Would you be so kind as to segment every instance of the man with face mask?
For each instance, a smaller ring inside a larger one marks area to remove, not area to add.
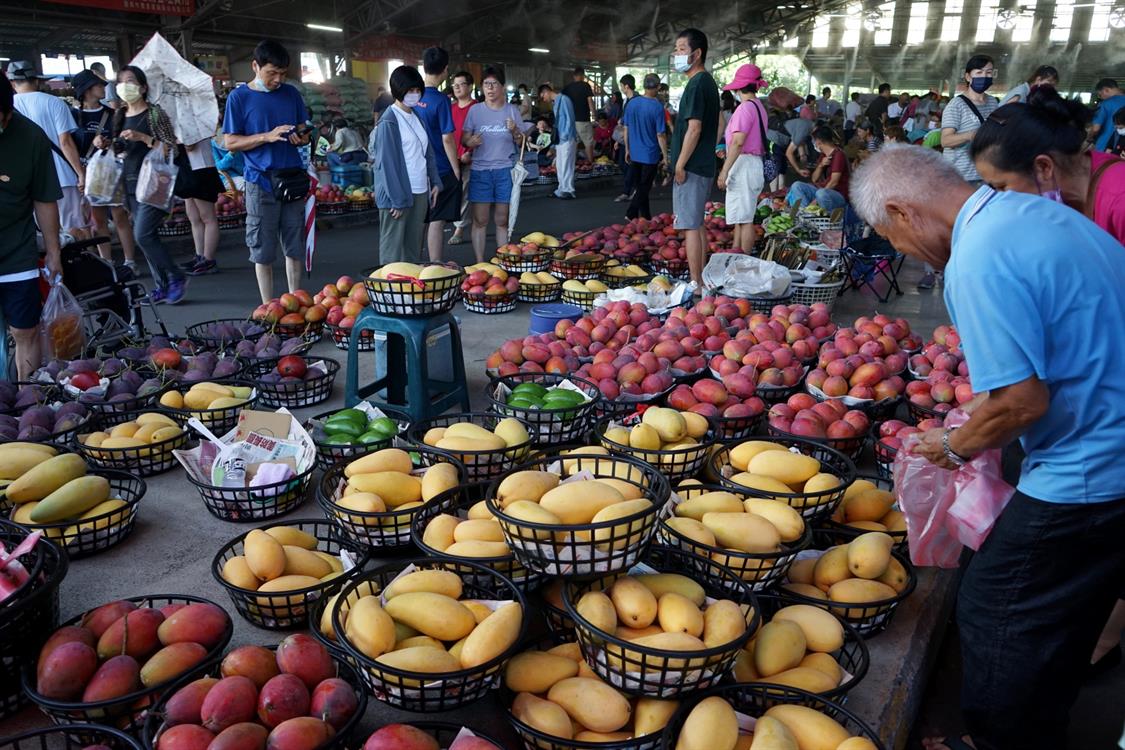
[[[858,214],[901,252],[945,270],[944,300],[959,334],[977,398],[967,406],[971,416],[960,428],[927,430],[909,451],[953,472],[984,451],[1002,448],[1018,437],[1026,455],[1016,491],[963,571],[956,609],[962,660],[961,707],[972,744],[977,750],[1055,750],[1078,746],[1067,742],[1067,715],[1085,678],[1088,661],[1125,578],[1125,469],[1119,450],[1125,439],[1125,395],[1119,374],[1125,367],[1125,348],[1105,332],[1125,328],[1125,271],[1119,242],[1076,210],[1035,195],[968,185],[949,162],[931,150],[892,143],[865,161],[852,178],[851,201]],[[929,738],[922,743],[927,750],[965,749],[965,740]]]
[[[702,272],[705,261],[706,235],[703,226],[705,204],[716,176],[715,150],[719,118],[719,93],[715,80],[704,68],[708,46],[707,36],[696,28],[686,28],[677,35],[672,59],[673,69],[687,77],[688,81],[680,100],[672,137],[669,160],[673,167],[673,199],[674,227],[685,231],[685,247],[692,280],[702,290]]]
[[[964,79],[967,89],[953,98],[943,112],[941,120],[941,142],[945,158],[949,160],[963,179],[975,185],[981,184],[981,179],[970,155],[970,144],[978,129],[999,104],[997,99],[985,93],[992,84],[995,68],[992,58],[986,55],[973,55],[965,66]]]
[[[304,195],[300,189],[302,163],[297,147],[308,143],[310,130],[298,132],[308,119],[308,111],[298,90],[285,82],[289,61],[288,51],[276,41],[266,40],[256,45],[251,66],[256,76],[251,82],[232,91],[227,99],[223,122],[226,149],[243,153],[245,160],[246,241],[254,267],[263,304],[273,297],[273,268],[279,245],[284,255],[289,292],[299,289],[304,252]]]

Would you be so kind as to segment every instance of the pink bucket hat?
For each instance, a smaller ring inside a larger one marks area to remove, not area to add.
[[[737,69],[733,81],[722,89],[726,91],[738,91],[752,84],[757,86],[760,91],[768,87],[768,82],[763,79],[761,70],[757,65],[749,64],[744,64]]]

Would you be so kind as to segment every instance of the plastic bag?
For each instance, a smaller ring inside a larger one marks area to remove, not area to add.
[[[899,505],[906,518],[910,556],[914,565],[956,568],[964,545],[976,550],[981,547],[1014,491],[1001,477],[1000,450],[994,449],[980,454],[959,470],[953,471],[938,467],[921,456],[909,452],[917,440],[917,436],[909,436],[897,454],[893,467],[894,483]],[[946,418],[946,425],[952,427],[961,425],[969,418],[963,411],[955,410]]]
[[[57,359],[70,360],[82,357],[86,346],[86,338],[82,323],[83,310],[75,298],[63,284],[61,278],[57,276],[50,280],[50,291],[43,308],[41,319],[41,328],[43,339],[43,353],[46,359]]]
[[[109,150],[102,150],[94,153],[89,160],[86,167],[85,195],[90,204],[101,206],[118,204],[118,189],[123,177],[123,165]]]
[[[702,275],[705,288],[736,297],[751,297],[755,296],[780,297],[786,294],[791,282],[790,270],[781,265],[749,256],[726,253],[713,254],[704,269]]]
[[[145,156],[138,174],[135,196],[138,202],[156,207],[169,212],[173,201],[175,181],[178,169],[173,162],[173,154],[161,144],[154,148]]]

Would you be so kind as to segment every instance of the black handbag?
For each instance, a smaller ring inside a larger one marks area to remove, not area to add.
[[[302,168],[296,168],[274,169],[267,172],[274,197],[277,201],[286,203],[304,200],[308,195],[311,183],[308,173]]]

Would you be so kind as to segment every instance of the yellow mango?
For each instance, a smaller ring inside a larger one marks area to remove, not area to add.
[[[317,539],[314,535],[292,526],[275,526],[265,529],[265,532],[283,545],[298,547],[302,549],[311,551],[317,548],[319,543]]]
[[[794,560],[787,571],[787,577],[790,582],[794,583],[811,585],[813,582],[813,573],[817,562],[817,558],[807,558]]]
[[[445,550],[445,554],[453,557],[476,558],[505,558],[511,556],[511,551],[506,542],[470,540],[461,542],[455,542]]]
[[[103,476],[92,475],[78,477],[71,480],[42,499],[29,515],[33,523],[53,523],[79,517],[109,498],[110,484]],[[47,466],[45,462],[31,471]]]
[[[651,451],[660,450],[662,443],[660,436],[656,429],[650,425],[644,424],[637,424],[629,432],[627,444],[630,448],[642,451]]]
[[[638,698],[634,710],[634,736],[639,737],[661,731],[667,724],[680,705],[678,700],[660,699],[643,696]]]
[[[499,523],[494,520],[465,520],[458,524],[454,531],[454,542],[475,541],[505,542],[505,538]]]
[[[654,521],[652,515],[647,513],[653,507],[651,501],[643,499],[627,500],[604,508],[595,514],[591,520],[594,525],[633,517],[643,513],[639,518],[625,523],[615,524],[606,528],[598,528],[593,531],[593,539],[600,550],[617,550],[636,545],[644,532]]]
[[[742,500],[733,493],[724,491],[714,491],[692,497],[676,505],[674,511],[676,516],[702,521],[704,515],[711,512],[732,513],[738,513],[743,511]]]
[[[159,400],[160,405],[172,409],[183,409],[185,405],[184,401],[184,397],[179,391],[171,390],[162,394]]]
[[[528,692],[521,692],[515,698],[511,709],[514,717],[519,721],[547,735],[568,740],[572,739],[573,735],[571,720],[566,711],[562,706],[552,701],[540,698]]]
[[[462,521],[458,517],[447,514],[439,514],[430,520],[424,529],[422,541],[423,545],[440,552],[444,552],[448,547],[454,543],[454,529]]]
[[[502,439],[508,447],[514,447],[523,446],[530,442],[530,437],[524,425],[519,420],[509,417],[500,420],[494,429],[494,434]]]
[[[893,556],[889,558],[887,570],[879,577],[876,580],[889,586],[899,593],[906,589],[909,579],[908,574],[904,566]]]
[[[773,717],[763,716],[758,719],[754,728],[754,738],[749,750],[800,750],[796,739],[784,724]]]
[[[807,654],[798,666],[811,668],[821,671],[831,679],[833,686],[838,686],[843,678],[843,672],[839,664],[834,657],[827,653],[816,652]]]
[[[288,614],[292,616],[299,616],[305,613],[305,594],[297,594],[286,597],[282,594],[309,588],[321,584],[320,580],[313,577],[298,575],[288,575],[279,577],[261,584],[257,590],[259,594],[267,593],[272,595],[257,597],[257,604],[262,607],[284,607],[288,609]]]
[[[395,625],[393,620],[380,604],[379,598],[375,596],[363,596],[350,607],[344,626],[346,637],[360,652],[373,659],[393,649],[395,645]]]
[[[804,635],[808,650],[827,653],[833,652],[842,647],[844,640],[844,629],[838,619],[822,608],[810,605],[797,604],[784,607],[776,612],[771,621],[789,621],[800,627]]]
[[[134,421],[129,421],[112,426],[108,435],[114,438],[126,438],[133,437],[140,427],[138,423]]]
[[[672,592],[680,594],[700,607],[704,604],[706,594],[701,585],[687,576],[673,573],[658,573],[629,576],[640,583],[646,588],[658,599],[666,593]]]
[[[874,488],[846,497],[842,502],[845,523],[864,521],[880,521],[891,509],[895,501],[894,495],[884,490]]]
[[[435,427],[428,430],[423,437],[423,443],[428,446],[434,447],[441,441],[445,434],[446,428],[442,427]]]
[[[407,473],[388,471],[358,474],[349,478],[348,485],[354,488],[359,492],[372,493],[382,499],[387,508],[396,508],[407,503],[418,502],[421,498],[421,483],[419,479]]]
[[[224,397],[232,397],[236,395],[230,387],[207,381],[203,381],[192,385],[188,392],[199,391],[209,391]]]
[[[840,485],[840,479],[831,473],[816,473],[803,484],[803,492],[808,494],[824,492],[836,488]]]
[[[797,666],[792,668],[765,678],[759,678],[759,681],[792,687],[815,693],[823,693],[835,689],[838,684],[822,671],[808,667]]]
[[[820,463],[817,459],[798,453],[768,450],[757,454],[749,462],[747,469],[750,473],[773,478],[787,485],[792,485],[805,482],[817,474],[820,469]]]
[[[339,572],[343,572],[343,564],[339,558],[328,553],[318,550],[312,550],[312,552],[329,564],[333,571]]]
[[[79,435],[79,442],[83,445],[89,448],[99,448],[105,440],[109,438],[109,434],[102,431],[97,431],[86,435]],[[45,461],[48,457],[42,454],[34,453],[39,458],[36,464]],[[22,471],[15,475],[17,476],[22,475]],[[2,477],[10,479],[15,477]],[[0,460],[4,460],[1,456]]]
[[[702,522],[715,536],[718,546],[750,553],[765,553],[778,551],[780,543],[780,536],[777,529],[767,520],[759,516],[742,512],[734,513],[708,513],[703,516]]]
[[[183,395],[183,406],[188,409],[195,410],[206,410],[211,408],[212,403],[223,397],[213,391],[204,389],[190,391]]]
[[[739,471],[746,471],[750,461],[758,454],[765,451],[786,451],[785,447],[779,444],[767,441],[752,440],[741,443],[730,450],[729,459],[732,466]]]
[[[457,456],[466,455],[470,459],[474,458],[473,454],[483,452],[500,452],[507,449],[508,445],[501,437],[486,432],[483,437],[473,437],[445,436],[434,446],[439,449],[447,451]]]
[[[665,443],[673,443],[681,441],[687,433],[687,424],[682,414],[677,410],[665,407],[650,407],[642,414],[642,424],[650,426],[656,430],[661,441]]]
[[[795,623],[787,621],[771,621],[760,628],[755,638],[754,661],[755,670],[763,677],[768,677],[798,666],[806,654],[806,641],[802,629]]]
[[[877,750],[877,746],[870,740],[864,737],[851,737],[837,746],[836,750]]]
[[[866,579],[877,579],[885,573],[889,564],[894,541],[889,535],[879,532],[873,532],[859,535],[847,545],[847,552],[848,568],[853,576]]]
[[[578,677],[572,677],[561,680],[553,685],[548,692],[547,696],[549,700],[561,706],[572,719],[590,730],[600,732],[614,732],[625,726],[631,718],[631,705],[623,695],[607,684],[597,679]]]
[[[704,614],[692,601],[677,593],[667,593],[659,598],[657,619],[661,628],[666,632],[681,632],[697,637],[702,636],[704,625]]]
[[[310,550],[301,547],[290,545],[282,545],[286,559],[283,575],[303,575],[320,579],[333,572],[333,566]]]
[[[451,463],[438,463],[426,468],[421,481],[421,497],[424,502],[428,502],[442,494],[458,486],[459,480],[457,469]]]
[[[680,412],[686,423],[686,435],[692,438],[699,439],[704,437],[710,428],[707,418],[700,414],[693,412]]]
[[[560,479],[559,475],[546,471],[528,470],[514,472],[505,477],[499,484],[496,494],[496,499],[502,509],[513,503],[519,500],[538,502],[540,498],[550,490],[558,486]]]
[[[457,574],[447,570],[433,569],[429,570],[417,570],[396,579],[383,591],[383,598],[389,601],[401,595],[409,593],[425,592],[442,595],[455,600],[461,598],[463,587],[462,580]]]
[[[879,581],[856,578],[851,578],[834,583],[828,590],[828,596],[831,601],[853,604],[862,604],[885,601],[896,597],[897,593],[892,587]]]
[[[562,519],[554,513],[535,502],[528,500],[519,500],[512,503],[505,508],[505,514],[515,519],[536,524],[559,526],[563,525]],[[536,530],[531,534],[535,539],[547,541],[553,538],[553,532],[549,530]],[[526,530],[521,529],[521,535],[526,534]]]
[[[701,700],[691,711],[686,718],[675,746],[675,750],[734,750],[738,739],[739,731],[738,720],[734,710],[726,700],[716,695]]]
[[[160,426],[151,436],[150,443],[158,443],[176,438],[183,434],[183,430],[177,426]]]
[[[804,519],[796,510],[786,503],[777,500],[761,498],[749,498],[742,503],[747,513],[756,515],[766,519],[776,528],[782,542],[793,542],[797,540],[803,535],[805,527]]]
[[[385,504],[380,497],[372,493],[366,492],[357,492],[345,495],[334,503],[341,508],[363,514],[384,513],[387,509]],[[376,517],[337,513],[351,524],[370,526],[378,526],[381,520]]]
[[[483,665],[497,658],[514,644],[519,634],[523,615],[522,606],[517,602],[511,602],[500,607],[473,628],[466,638],[460,653],[460,660],[463,668],[471,668]]]
[[[776,719],[786,727],[796,740],[799,750],[835,750],[850,737],[850,733],[836,721],[817,710],[802,705],[774,705],[765,712],[764,716]]]
[[[252,572],[244,556],[236,555],[225,561],[222,568],[222,576],[225,581],[239,588],[251,590],[256,590],[260,584],[259,579]]]
[[[445,651],[445,646],[439,641],[428,636],[414,636],[395,643],[393,650],[401,650],[406,648],[425,647],[434,648]]]
[[[135,439],[148,443],[152,443],[152,436],[165,425],[153,423],[141,424],[138,423],[138,427],[132,436]]]
[[[603,592],[591,591],[582,595],[575,606],[576,613],[595,628],[606,633],[614,633],[618,622],[618,615],[612,600]]]
[[[68,453],[52,457],[32,467],[11,482],[5,491],[6,498],[12,503],[19,504],[42,500],[74,479],[84,476],[87,470],[85,460],[78,454]]]
[[[670,518],[664,522],[666,526],[682,536],[698,544],[714,547],[717,543],[714,534],[698,520],[686,518]]]
[[[259,580],[268,581],[281,576],[285,570],[286,558],[284,547],[273,537],[263,531],[256,529],[249,532],[243,541],[243,548],[247,563],[253,573]]]
[[[15,480],[33,468],[49,460],[52,456],[45,452],[29,448],[10,448],[4,446],[5,450],[0,450],[0,480]],[[97,435],[104,435],[104,433],[92,433],[88,438],[86,444],[89,445],[89,439]]]
[[[780,586],[784,589],[803,596],[816,599],[827,601],[827,594],[823,591],[815,586],[810,584],[798,583],[785,583]]]
[[[540,505],[560,518],[565,525],[588,524],[598,512],[611,505],[625,501],[621,494],[614,487],[595,481],[578,481],[562,484],[544,494],[540,500]]]
[[[813,585],[825,592],[836,582],[850,578],[851,574],[848,568],[847,547],[843,546],[830,549],[820,556],[815,565],[813,572]]]
[[[387,652],[375,658],[376,662],[399,670],[429,674],[436,674],[453,672],[461,670],[461,664],[456,656],[446,651],[422,646]],[[403,685],[413,685],[415,681],[403,681]]]
[[[481,601],[473,600],[461,600],[462,604],[471,611],[478,626],[486,617],[487,619],[494,611]]]
[[[703,612],[703,627],[702,638],[705,645],[711,648],[731,643],[746,637],[747,626],[746,617],[739,605],[731,600],[723,599],[710,604]]]
[[[621,623],[631,628],[643,628],[653,623],[656,619],[658,611],[657,599],[646,586],[632,577],[626,576],[615,580],[609,591],[609,595]]]
[[[413,469],[413,463],[408,452],[397,448],[389,448],[379,450],[356,459],[347,464],[344,471],[345,476],[349,478],[361,474],[371,474],[383,472],[394,472],[406,474],[410,474]]]
[[[424,591],[415,591],[397,595],[386,602],[385,609],[392,618],[409,626],[423,634],[428,635],[442,641],[457,641],[469,634],[477,624],[472,612],[454,599],[446,595]]]
[[[81,516],[78,523],[67,528],[63,532],[63,537],[69,537],[96,530],[109,529],[121,525],[127,517],[126,513],[117,511],[122,511],[128,507],[128,503],[118,498],[110,498],[91,509]],[[85,521],[85,519],[93,519],[108,514],[113,514],[95,521]]]

